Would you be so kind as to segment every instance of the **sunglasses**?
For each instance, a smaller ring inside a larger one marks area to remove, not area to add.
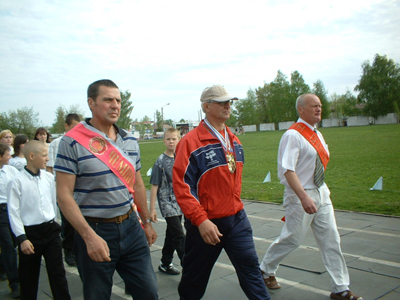
[[[216,103],[222,106],[225,106],[228,102],[231,106],[233,104],[233,100],[230,100],[222,102],[215,101],[211,100],[211,101],[206,102],[209,103]]]

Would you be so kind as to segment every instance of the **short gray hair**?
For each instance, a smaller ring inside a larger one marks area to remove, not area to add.
[[[201,102],[201,108],[203,112],[204,114],[205,112],[204,105],[208,102]]]
[[[299,96],[296,100],[296,110],[298,110],[298,106],[302,106],[303,107],[305,103],[305,99],[307,95],[310,95],[308,94],[303,94]]]

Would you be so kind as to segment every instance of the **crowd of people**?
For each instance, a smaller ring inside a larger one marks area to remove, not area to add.
[[[281,138],[278,153],[278,176],[285,189],[283,203],[285,210],[285,222],[280,235],[270,246],[260,264],[255,248],[252,228],[241,200],[242,172],[244,165],[244,149],[238,137],[239,129],[233,134],[225,123],[230,117],[232,103],[239,98],[230,96],[223,86],[215,85],[204,89],[200,97],[200,104],[205,116],[200,125],[181,138],[179,131],[173,128],[167,130],[164,135],[165,150],[155,161],[151,175],[150,203],[148,208],[145,186],[141,176],[141,154],[138,142],[134,136],[116,125],[121,112],[121,98],[118,86],[112,80],[99,80],[89,85],[86,100],[93,116],[82,121],[77,114],[69,114],[65,121],[65,135],[50,142],[51,134],[43,127],[38,128],[32,141],[22,134],[15,136],[8,130],[0,131],[0,227],[1,267],[9,284],[12,298],[37,299],[41,258],[45,259],[51,291],[54,299],[71,299],[64,264],[77,267],[83,286],[84,300],[110,299],[115,271],[124,279],[126,293],[137,299],[147,300],[158,299],[157,278],[151,262],[150,249],[158,237],[152,226],[158,219],[155,206],[157,200],[162,217],[166,220],[166,231],[159,271],[167,275],[182,275],[177,290],[181,300],[201,299],[205,293],[211,272],[222,250],[226,252],[236,271],[241,288],[248,299],[271,300],[268,290],[281,288],[276,275],[281,260],[301,244],[310,226],[322,254],[323,262],[331,278],[332,288],[331,298],[342,300],[363,300],[349,290],[349,275],[340,246],[340,238],[336,224],[329,190],[324,181],[324,173],[330,158],[328,147],[316,126],[321,120],[322,105],[318,97],[312,94],[299,95],[296,103],[299,119]],[[182,272],[172,262],[176,250]],[[61,213],[61,225],[55,220],[59,209]]]

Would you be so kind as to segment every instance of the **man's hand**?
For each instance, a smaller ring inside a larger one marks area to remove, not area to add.
[[[300,199],[303,207],[304,211],[309,214],[315,214],[317,211],[318,210],[313,200],[307,195],[307,196],[302,199]]]
[[[34,247],[32,243],[28,240],[23,241],[20,245],[21,249],[21,250],[24,254],[29,255],[36,253],[34,251]]]
[[[105,240],[103,239],[98,235],[94,232],[93,233],[90,237],[85,239],[85,241],[87,249],[88,254],[91,259],[97,262],[100,262],[111,261],[109,248]]]
[[[153,228],[150,222],[144,224],[144,229],[147,240],[150,247],[154,244],[157,238],[157,234]]]
[[[216,245],[217,243],[221,243],[219,238],[223,236],[219,231],[217,226],[212,222],[208,219],[207,219],[198,226],[200,233],[201,237],[203,238],[204,242],[211,245]]]
[[[284,175],[286,178],[289,185],[294,191],[300,200],[302,204],[304,211],[309,214],[313,214],[317,212],[317,208],[313,200],[309,197],[307,193],[301,184],[299,179],[296,173],[293,171],[288,170]]]

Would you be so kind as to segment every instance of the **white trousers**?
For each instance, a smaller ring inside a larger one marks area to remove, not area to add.
[[[331,277],[332,290],[335,294],[349,289],[349,276],[347,267],[340,246],[340,236],[338,232],[332,204],[328,187],[324,184],[319,189],[307,190],[307,194],[313,199],[318,209],[317,214],[307,214],[304,210],[298,197],[294,192],[286,190],[284,195],[285,223],[280,235],[271,245],[267,251],[259,268],[266,274],[270,276],[275,276],[280,263],[288,254],[300,246],[309,228],[311,227],[320,251],[324,265]]]

